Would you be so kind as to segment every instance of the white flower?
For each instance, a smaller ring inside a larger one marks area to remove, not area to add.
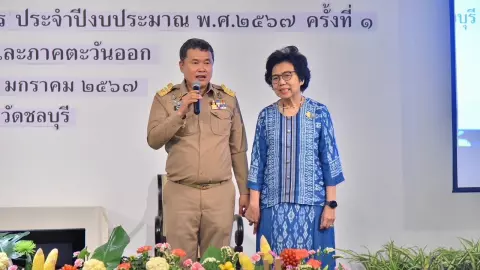
[[[2,252],[1,254],[0,252],[0,270],[7,270],[7,269],[10,264],[9,259],[7,255],[7,254]]]
[[[234,254],[234,250],[229,246],[225,246],[221,248],[221,251],[224,252],[230,256],[232,256]]]
[[[333,248],[325,248],[324,252],[327,254],[334,252],[336,250]]]
[[[154,258],[150,258],[146,265],[147,270],[167,270],[169,269],[169,265],[166,259],[162,257],[152,257]]]
[[[209,258],[205,258],[205,259],[202,263],[202,264],[211,263],[220,263],[217,261],[218,260],[212,257],[207,257]]]

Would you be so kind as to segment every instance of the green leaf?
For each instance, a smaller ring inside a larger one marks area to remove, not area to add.
[[[112,232],[110,236],[108,241],[103,245],[96,248],[92,255],[91,259],[96,259],[102,261],[105,265],[108,270],[112,270],[120,264],[123,253],[130,240],[129,236],[121,226],[117,226]]]
[[[13,260],[21,258],[23,255],[19,253],[15,252],[13,252],[10,257],[10,259],[15,259]]]
[[[84,260],[85,262],[88,258],[88,257],[90,254],[87,249],[87,247],[86,247],[82,250],[81,250],[78,256],[78,258]]]
[[[222,256],[221,249],[214,247],[209,247],[203,255],[200,261],[202,262],[207,258],[214,258],[219,261],[221,262],[222,260]]]
[[[25,270],[31,270],[33,266],[32,264],[33,264],[32,258],[30,254],[26,254],[26,261]]]
[[[22,232],[24,233],[12,234],[4,234],[4,235],[0,237],[0,252],[2,252],[6,253],[8,257],[11,257],[14,253],[14,248],[16,243],[21,239],[30,233],[31,232]]]

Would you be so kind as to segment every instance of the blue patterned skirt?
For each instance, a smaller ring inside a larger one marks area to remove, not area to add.
[[[280,203],[280,204],[267,208],[261,210],[261,217],[257,233],[256,242],[257,253],[260,249],[260,239],[263,234],[268,241],[272,250],[279,256],[281,251],[287,248],[314,250],[329,248],[335,248],[334,227],[324,230],[319,230],[323,210],[323,206],[315,206],[286,203]],[[328,269],[335,269],[335,262],[333,258],[334,252],[317,258],[322,261],[322,268],[328,265]]]

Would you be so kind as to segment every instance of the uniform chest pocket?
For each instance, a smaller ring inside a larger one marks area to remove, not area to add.
[[[194,134],[198,132],[198,119],[193,115],[194,114],[189,112],[187,115],[186,119],[184,121],[185,125],[178,130],[177,135],[182,137]]]
[[[229,135],[231,129],[232,121],[232,113],[228,110],[212,110],[211,112],[210,119],[211,129],[214,134],[219,135]]]

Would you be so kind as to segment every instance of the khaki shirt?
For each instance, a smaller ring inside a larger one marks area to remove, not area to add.
[[[164,146],[168,155],[166,165],[167,176],[169,180],[189,184],[203,184],[216,183],[232,179],[232,166],[240,194],[248,194],[247,181],[248,168],[246,155],[247,147],[246,133],[240,109],[235,93],[223,85],[221,86],[211,84],[199,102],[201,110],[199,115],[194,115],[192,103],[185,119],[177,114],[178,103],[188,91],[185,82],[175,85],[169,84],[155,95],[151,108],[148,125],[147,141],[150,147],[157,150]]]

